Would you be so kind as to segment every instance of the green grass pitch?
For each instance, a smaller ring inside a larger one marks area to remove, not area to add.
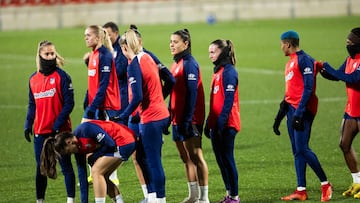
[[[301,39],[300,47],[317,59],[327,61],[335,67],[339,67],[347,55],[345,44],[346,36],[352,28],[359,26],[360,16],[352,17],[291,19],[287,20],[242,20],[238,22],[223,22],[212,25],[206,23],[170,25],[137,25],[143,37],[144,47],[155,53],[165,65],[170,66],[172,59],[169,50],[170,34],[178,29],[189,28],[192,39],[192,50],[201,67],[207,105],[209,101],[210,80],[212,73],[212,65],[208,57],[208,44],[217,38],[230,39],[235,44],[239,77],[241,108],[241,131],[237,136],[235,153],[239,175],[239,194],[243,202],[248,203],[280,202],[280,197],[294,191],[296,184],[292,155],[284,121],[281,126],[281,136],[277,136],[272,133],[273,119],[278,109],[278,105],[284,93],[283,69],[287,59],[280,50],[280,34],[290,29],[298,31]],[[35,69],[35,59],[37,44],[40,40],[47,39],[55,43],[57,50],[66,60],[65,70],[71,75],[75,92],[75,107],[71,116],[74,128],[79,124],[83,112],[82,104],[87,82],[87,72],[82,59],[83,54],[89,50],[84,44],[84,27],[70,29],[52,30],[9,31],[0,31],[0,85],[0,202],[35,202],[35,163],[33,145],[26,142],[23,135],[23,128],[28,96],[28,78]],[[335,189],[332,202],[354,202],[354,198],[344,198],[341,194],[351,184],[352,180],[338,145],[339,137],[339,128],[346,100],[344,83],[327,81],[318,75],[317,93],[319,100],[318,114],[314,122],[310,146],[317,154],[328,177]],[[170,136],[165,136],[163,151],[163,163],[166,175],[166,186],[167,202],[174,203],[182,201],[188,194],[184,169]],[[120,188],[127,203],[136,203],[142,199],[142,194],[131,159],[118,170]],[[203,150],[209,169],[209,197],[212,203],[220,200],[225,194],[223,183],[208,139],[203,138]],[[63,202],[67,199],[62,174],[55,180],[49,180],[46,196],[46,201],[52,203]],[[308,202],[320,202],[320,183],[308,166],[307,178]],[[128,25],[120,25],[121,34],[127,29]],[[355,149],[360,149],[358,138],[354,143]],[[93,202],[93,192],[91,187],[89,198]],[[79,192],[77,187],[77,202],[79,202]]]

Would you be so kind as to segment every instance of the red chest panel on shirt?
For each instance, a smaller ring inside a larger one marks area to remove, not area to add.
[[[97,146],[97,142],[94,139],[90,138],[79,138],[79,146],[80,144],[79,149],[80,147],[79,152],[80,153],[85,154],[89,153],[94,152]]]
[[[62,102],[61,81],[61,77],[55,70],[52,74],[46,76],[38,72],[30,80],[30,88],[34,97],[36,108],[36,112],[34,124],[34,130],[36,134],[42,134],[51,133],[53,125],[62,108]]]
[[[350,84],[346,83],[346,90],[348,98],[347,104],[346,104],[345,108],[345,112],[349,114],[350,116],[355,117],[360,117],[360,105],[359,107],[360,101],[360,81],[356,83]],[[360,58],[356,56],[355,60],[350,57],[348,57],[346,64],[345,73],[350,74],[359,69],[360,69]]]
[[[98,89],[99,83],[99,54],[98,49],[91,54],[89,58],[88,71],[88,88],[89,104],[91,104],[95,96]]]

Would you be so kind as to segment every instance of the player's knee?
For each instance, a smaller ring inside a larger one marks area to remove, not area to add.
[[[346,144],[342,142],[339,144],[339,146],[340,148],[344,154],[349,153],[351,149],[351,145]]]
[[[198,165],[198,164],[201,160],[201,159],[198,154],[191,154],[189,155],[192,162],[196,165]]]

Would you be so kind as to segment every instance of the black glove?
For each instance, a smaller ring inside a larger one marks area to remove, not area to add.
[[[50,136],[54,138],[55,138],[55,136],[61,131],[59,130],[55,130],[53,129]]]
[[[95,112],[93,111],[88,110],[87,113],[87,118],[90,119],[94,119],[95,117]]]
[[[28,128],[24,130],[24,134],[25,138],[28,142],[31,142],[30,134],[31,136],[33,133],[31,128]]]
[[[88,101],[86,99],[83,103],[83,110],[85,111],[87,109],[88,105]]]
[[[179,130],[180,134],[184,135],[186,136],[190,134],[192,129],[192,125],[191,122],[185,122],[181,124],[180,123]]]
[[[166,127],[163,129],[162,133],[165,135],[169,135],[170,133],[169,128],[171,124],[171,120],[169,117]]]
[[[279,130],[279,125],[280,127],[281,120],[279,120],[275,119],[274,122],[273,127],[273,131],[276,135],[280,135],[281,134]]]
[[[210,139],[211,138],[210,135],[210,130],[208,126],[208,122],[206,122],[204,129],[204,135],[208,138]]]
[[[139,113],[136,113],[133,117],[132,115],[130,122],[136,124],[140,122],[140,118]]]
[[[279,106],[279,110],[274,120],[273,128],[273,132],[277,135],[280,135],[279,127],[281,122],[286,115],[288,111],[288,103],[284,100],[283,99]]]
[[[92,153],[89,157],[88,155],[87,161],[88,159],[88,164],[92,167],[96,161],[96,160],[100,157],[93,154]]]
[[[297,130],[298,131],[303,131],[304,129],[304,123],[302,117],[296,116],[294,116],[292,120],[292,125],[293,129]]]

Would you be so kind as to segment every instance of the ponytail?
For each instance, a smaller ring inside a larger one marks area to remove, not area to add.
[[[231,59],[233,65],[236,65],[236,61],[235,48],[231,40],[226,40],[227,43],[229,48],[229,55]]]
[[[102,28],[101,28],[103,35],[104,36],[99,35],[101,36],[102,43],[113,55],[114,53],[114,51],[110,37],[106,29]]]
[[[234,45],[231,40],[217,39],[210,43],[215,45],[221,50],[221,54],[219,56],[218,61],[225,59],[230,59],[230,63],[231,61],[232,65],[236,65],[236,58]]]
[[[40,171],[43,176],[46,176],[52,179],[56,179],[57,177],[56,164],[60,157],[63,155],[67,154],[65,147],[67,146],[66,139],[70,138],[74,136],[71,132],[61,132],[54,137],[50,137],[45,140],[43,146],[40,158]]]
[[[54,137],[50,137],[46,139],[43,146],[40,158],[40,171],[43,176],[46,176],[52,179],[56,179],[57,177],[56,165],[59,155],[55,150],[55,144],[56,140]]]

